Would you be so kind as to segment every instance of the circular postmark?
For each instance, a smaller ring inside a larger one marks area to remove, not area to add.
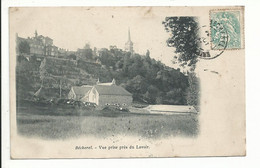
[[[199,53],[199,58],[202,59],[208,60],[217,58],[218,57],[224,52],[227,47],[228,41],[228,33],[224,26],[220,23],[216,21],[212,21],[211,19],[210,26],[211,27],[205,26],[203,26],[199,28],[199,37],[200,35],[199,41],[201,45]]]

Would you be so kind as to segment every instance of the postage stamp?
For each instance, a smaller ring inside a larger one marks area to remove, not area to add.
[[[211,49],[213,50],[234,49],[240,49],[244,47],[243,40],[243,23],[242,25],[243,19],[241,13],[244,12],[240,9],[236,9],[238,10],[220,10],[210,11],[210,28],[211,36],[210,34],[211,42]],[[225,41],[227,41],[227,45],[225,46],[224,40]],[[227,38],[226,40],[224,39]]]

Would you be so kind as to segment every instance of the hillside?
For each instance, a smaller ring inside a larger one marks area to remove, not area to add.
[[[98,56],[92,57],[80,58],[76,60],[70,59],[59,59],[51,57],[46,58],[40,63],[33,59],[28,60],[18,55],[17,74],[17,90],[21,99],[25,99],[33,95],[42,85],[47,90],[53,90],[45,94],[45,98],[59,97],[59,88],[62,87],[62,97],[65,98],[71,86],[78,85],[94,85],[99,77],[100,82],[110,82],[114,77],[116,80],[116,84],[120,85],[133,94],[134,101],[139,102],[153,104],[186,104],[185,92],[186,92],[188,85],[188,78],[178,70],[166,66],[162,63],[150,58],[149,53],[144,56],[137,54],[131,55],[131,53],[115,48],[108,49],[102,49],[97,52],[99,52]],[[101,63],[96,63],[97,59]]]

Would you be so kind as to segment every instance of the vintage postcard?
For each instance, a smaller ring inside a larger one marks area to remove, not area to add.
[[[246,156],[245,86],[244,7],[238,6],[218,7],[213,7],[13,7],[9,8],[10,63],[11,159],[50,158],[122,158],[155,157],[188,157],[211,156]]]

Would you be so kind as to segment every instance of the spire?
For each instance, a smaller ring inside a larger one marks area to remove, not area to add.
[[[128,41],[131,41],[130,30],[130,28],[128,28]]]
[[[130,28],[128,28],[128,40],[125,44],[125,51],[130,52],[131,52],[132,55],[133,53],[133,42],[131,41]]]

